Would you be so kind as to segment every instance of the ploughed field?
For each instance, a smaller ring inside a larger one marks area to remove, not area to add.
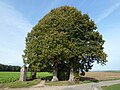
[[[94,81],[95,80],[99,81],[108,80],[113,80],[120,79],[120,72],[87,72],[85,76],[82,76],[82,79],[85,80]],[[18,81],[20,76],[20,72],[0,72],[0,84],[5,83],[13,82]],[[38,72],[37,74],[37,78],[41,78],[49,76],[52,76],[52,74],[48,72]],[[28,72],[27,77],[28,79],[30,76],[30,72]]]
[[[120,79],[120,72],[112,71],[110,72],[87,72],[85,76],[83,76],[89,79],[94,79],[100,81],[113,80],[115,80]]]

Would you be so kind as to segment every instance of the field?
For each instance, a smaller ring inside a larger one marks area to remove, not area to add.
[[[20,74],[19,72],[0,72],[0,83],[6,83],[13,82],[17,80],[19,80]]]
[[[0,88],[9,87],[15,88],[22,87],[28,87],[39,83],[40,81],[40,79],[37,79],[32,81],[20,82],[19,79],[20,73],[18,72],[0,72]],[[95,82],[102,81],[113,80],[120,79],[120,72],[87,72],[86,75],[81,77],[80,83],[83,84],[81,83]],[[48,72],[38,72],[37,74],[37,78],[41,78],[45,79],[47,77],[52,76],[52,74]],[[58,82],[54,83],[50,82],[46,82],[46,85],[72,85],[70,84],[66,81],[61,81],[63,82]],[[28,72],[27,77],[28,79],[30,76],[30,72]],[[105,89],[103,90],[107,90],[109,89]]]
[[[47,72],[38,72],[37,74],[37,78],[39,78],[31,81],[24,81],[26,82],[19,81],[20,73],[21,72],[0,72],[0,88],[10,87],[11,88],[17,88],[26,87],[30,87],[30,86],[38,84],[40,81],[39,77],[40,78],[44,78],[48,76],[52,76],[52,74]],[[27,78],[30,78],[30,72],[27,73]]]
[[[20,76],[20,72],[0,72],[0,83],[6,83],[18,81]],[[49,76],[52,76],[52,74],[47,72],[38,72],[37,74],[37,78],[41,78]],[[30,72],[27,73],[27,78],[31,77],[30,76]]]
[[[87,78],[93,80],[91,79],[101,81],[111,80],[115,80],[120,79],[120,72],[87,72],[85,76],[83,77],[87,79]]]
[[[120,79],[120,72],[87,72],[85,76],[83,76],[83,79],[88,80],[99,80],[97,81],[111,80]],[[13,82],[19,80],[20,73],[18,72],[0,72],[0,83],[6,83]],[[44,78],[42,77],[52,76],[52,74],[47,72],[38,72],[37,74],[37,78]],[[28,72],[27,76],[29,79],[30,75],[30,72]]]
[[[120,90],[120,84],[115,84],[117,85],[106,86],[102,87],[102,90]]]

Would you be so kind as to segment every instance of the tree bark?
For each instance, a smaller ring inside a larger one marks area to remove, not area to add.
[[[35,79],[36,77],[36,72],[31,72],[31,79]]]
[[[55,64],[54,67],[53,73],[53,77],[51,81],[58,81],[57,74],[57,70],[58,72],[57,68],[57,64]]]
[[[74,76],[75,78],[73,69],[72,67],[70,71],[69,80],[67,81],[72,82],[76,81],[74,79]]]

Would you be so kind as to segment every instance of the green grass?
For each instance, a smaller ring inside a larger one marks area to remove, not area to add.
[[[53,82],[49,81],[45,83],[45,85],[52,86],[65,86],[72,85],[74,84],[67,81],[61,81]]]
[[[52,80],[51,79],[52,73],[46,72],[39,72],[37,73],[37,77],[38,79],[32,81],[28,81],[24,82],[19,81],[20,73],[21,72],[0,72],[0,88],[8,87],[9,89],[9,87],[12,88],[13,88],[28,87],[36,84],[40,82],[40,78],[48,81],[46,83],[46,85],[53,86],[57,86],[70,85],[74,85],[70,83],[67,81],[65,81],[51,82],[47,80]],[[83,79],[85,80],[81,80],[80,79],[79,84],[86,83],[95,82],[94,79],[92,81],[91,78],[86,78],[88,79],[84,78]],[[104,89],[102,90],[120,90],[118,89],[108,89],[106,88],[111,88],[111,86],[109,87],[103,87]],[[27,73],[27,78],[30,78],[30,72]],[[97,80],[100,81],[102,80]],[[95,79],[95,76],[94,77]]]
[[[51,76],[54,74],[47,72],[40,72],[38,73],[37,74],[37,78],[41,78]]]
[[[60,81],[54,82],[48,81],[44,84],[50,86],[64,86],[75,85],[87,83],[90,83],[92,81],[79,81],[76,83],[72,83],[68,81]]]
[[[12,88],[18,88],[29,87],[37,84],[40,83],[40,79],[36,79],[31,81],[27,81],[21,82],[23,81],[17,81],[8,83],[4,83],[0,84],[0,88],[7,88],[5,87]]]
[[[5,83],[14,82],[18,80],[19,80],[20,73],[18,72],[0,72],[0,83]]]
[[[120,90],[120,84],[116,84],[117,85],[106,86],[104,86],[103,85],[102,90]]]
[[[39,78],[50,76],[54,75],[53,74],[48,72],[37,72],[37,73],[36,77]],[[29,78],[31,74],[31,72],[27,72],[27,78]]]
[[[18,81],[20,76],[20,72],[0,72],[0,85],[2,83],[6,83]],[[41,78],[49,76],[52,76],[52,74],[48,72],[38,72],[37,74],[37,78]],[[30,72],[27,73],[27,78],[30,78]]]
[[[19,81],[20,73],[21,72],[0,72],[0,88],[8,87],[13,88],[27,87],[37,84],[40,82],[40,78],[51,76],[52,76],[52,74],[48,72],[39,72],[37,73],[37,77],[38,79],[30,81],[27,81],[23,82]],[[30,72],[27,73],[27,78],[30,78]]]

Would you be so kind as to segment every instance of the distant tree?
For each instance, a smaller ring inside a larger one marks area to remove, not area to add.
[[[0,64],[0,71],[20,71],[21,66],[20,68],[20,66],[16,66],[8,65]]]
[[[53,81],[57,81],[58,65],[59,64],[61,64],[61,62],[65,62],[62,64],[66,64],[65,63],[69,66],[70,70],[69,80],[70,82],[74,82],[76,80],[80,70],[83,73],[92,69],[93,64],[96,60],[98,64],[99,63],[104,64],[108,61],[106,59],[107,55],[104,53],[103,48],[104,41],[101,34],[95,29],[97,29],[96,25],[92,19],[86,14],[83,14],[75,8],[73,7],[66,6],[62,6],[62,7],[54,9],[42,18],[35,27],[33,27],[32,31],[28,33],[27,37],[26,38],[26,47],[24,51],[25,54],[23,56],[24,62],[30,65],[31,69],[34,71],[40,70],[50,65],[53,66]]]

